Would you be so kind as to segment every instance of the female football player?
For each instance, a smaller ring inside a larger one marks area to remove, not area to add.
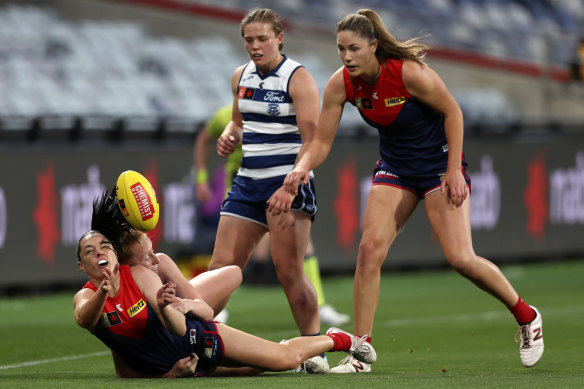
[[[312,219],[317,211],[313,179],[303,184],[296,197],[289,195],[283,188],[283,179],[291,171],[298,154],[304,150],[313,138],[320,106],[319,94],[315,81],[305,67],[281,53],[284,38],[282,23],[278,15],[269,9],[257,9],[248,13],[242,20],[240,31],[250,62],[235,69],[232,78],[233,105],[231,120],[217,141],[217,153],[224,158],[234,152],[238,144],[242,143],[242,162],[228,195],[222,206],[215,244],[209,269],[217,269],[229,265],[246,266],[253,249],[269,230],[270,248],[277,275],[287,297],[293,316],[302,335],[319,335],[320,327],[316,292],[303,270],[303,261],[309,238]],[[276,216],[267,210],[267,200],[275,191],[290,198],[289,206],[283,214]]]
[[[388,32],[378,14],[371,10],[363,9],[347,16],[336,25],[337,47],[343,66],[333,74],[326,86],[315,138],[285,180],[285,188],[292,194],[296,193],[298,184],[309,181],[310,171],[322,163],[330,151],[345,103],[355,104],[365,122],[379,130],[381,158],[374,171],[363,222],[363,232],[358,254],[354,285],[354,322],[356,334],[371,334],[379,293],[381,267],[395,238],[422,199],[425,203],[426,214],[448,261],[456,271],[499,300],[511,311],[520,327],[521,338],[520,355],[522,363],[528,367],[536,364],[543,354],[542,320],[538,311],[524,302],[496,265],[474,253],[470,224],[470,180],[466,173],[467,165],[463,156],[463,118],[460,108],[438,75],[422,61],[427,47],[415,39],[400,43]],[[289,206],[289,196],[278,192],[270,200],[270,206],[280,211]],[[360,372],[350,358],[330,372]]]
[[[213,316],[213,309],[202,300],[178,298],[174,283],[163,284],[155,273],[143,266],[120,265],[114,248],[105,235],[93,229],[82,236],[77,247],[78,266],[90,279],[74,297],[74,313],[77,324],[88,330],[128,363],[133,370],[145,376],[158,376],[167,372],[181,359],[191,358],[194,376],[221,375],[243,375],[256,374],[263,370],[280,371],[295,369],[302,363],[317,363],[311,370],[325,372],[329,369],[323,358],[311,358],[326,351],[347,351],[356,358],[367,363],[374,363],[377,355],[370,344],[339,329],[329,329],[326,335],[296,338],[280,343],[270,342],[211,320]]]
[[[229,266],[214,270],[205,272],[189,280],[185,278],[175,262],[167,255],[163,253],[154,253],[152,243],[147,234],[131,227],[121,213],[117,205],[115,188],[112,188],[93,202],[92,229],[102,231],[107,237],[116,251],[120,264],[133,266],[141,265],[155,272],[160,278],[162,283],[173,283],[177,296],[193,300],[198,299],[202,300],[214,309],[214,316],[219,312],[215,307],[234,292],[241,283],[242,279],[241,269],[236,266]],[[169,371],[163,375],[167,377],[178,377],[191,374],[194,362],[193,357],[189,356],[182,359]],[[138,372],[132,369],[116,352],[112,350],[114,365],[118,377],[137,377],[141,376]]]

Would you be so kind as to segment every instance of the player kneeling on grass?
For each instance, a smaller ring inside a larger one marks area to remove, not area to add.
[[[89,280],[74,297],[75,319],[80,326],[88,330],[122,358],[141,377],[229,375],[251,375],[266,371],[282,371],[294,369],[303,363],[307,365],[320,363],[325,359],[315,356],[328,351],[345,351],[364,363],[373,363],[376,359],[376,352],[370,344],[346,332],[331,328],[326,335],[294,338],[281,343],[272,342],[213,321],[213,309],[200,299],[181,299],[175,295],[175,285],[171,283],[163,284],[157,274],[142,266],[120,265],[114,248],[103,234],[92,230],[82,236],[77,247],[78,267],[89,276]],[[311,366],[310,371],[326,373],[329,367],[323,365],[320,371],[317,366]]]

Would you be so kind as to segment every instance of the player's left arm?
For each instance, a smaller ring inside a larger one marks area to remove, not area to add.
[[[297,161],[301,158],[305,149],[307,149],[314,138],[320,109],[320,97],[318,89],[313,77],[305,67],[300,67],[293,75],[290,82],[289,93],[292,100],[296,116],[297,124],[302,140],[302,145],[297,157]]]
[[[402,76],[405,87],[412,96],[444,116],[444,124],[448,147],[448,163],[446,175],[443,180],[441,190],[455,206],[460,206],[468,195],[468,188],[461,171],[462,161],[462,152],[464,131],[462,110],[440,77],[430,68],[426,64],[421,65],[412,61],[404,61]]]

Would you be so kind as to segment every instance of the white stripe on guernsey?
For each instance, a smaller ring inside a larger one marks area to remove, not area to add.
[[[247,121],[243,121],[243,129],[244,133],[258,133],[270,135],[288,134],[293,133],[291,134],[298,133],[298,127],[292,124],[272,122]]]
[[[297,155],[302,145],[298,143],[280,143],[278,144],[245,144],[241,147],[244,151],[246,157],[262,156],[267,155],[283,155],[292,154]]]
[[[286,175],[292,171],[294,165],[283,165],[269,168],[261,169],[254,169],[240,168],[237,175],[248,177],[254,179],[262,179]]]
[[[239,99],[238,104],[240,111],[244,113],[252,113],[267,114],[269,102],[256,101],[252,100]],[[282,103],[278,104],[279,116],[285,117],[286,116],[295,116],[295,111],[294,107],[292,103]]]
[[[71,360],[76,360],[88,358],[101,356],[105,355],[110,354],[109,350],[106,351],[76,355],[57,358],[48,359],[33,361],[26,362],[10,365],[0,365],[0,370],[10,369],[15,368],[19,368],[44,364],[57,362]]]

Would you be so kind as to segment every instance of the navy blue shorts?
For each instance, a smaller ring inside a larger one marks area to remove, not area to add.
[[[237,217],[252,221],[268,228],[266,215],[267,201],[274,192],[282,186],[285,176],[281,176],[259,180],[241,176],[236,176],[230,191],[227,197],[222,204],[221,215],[228,215]],[[307,185],[301,184],[298,189],[298,194],[294,199],[291,206],[291,210],[296,211],[300,211],[308,215],[313,221],[318,209],[314,181],[312,177]]]
[[[194,375],[195,377],[207,376],[221,363],[224,353],[224,348],[223,343],[216,326],[214,322],[210,321],[203,321],[194,319],[191,315],[187,315],[187,335],[190,341],[191,349],[199,358]]]
[[[416,176],[409,176],[399,175],[387,170],[387,166],[380,159],[377,163],[373,173],[372,181],[372,185],[387,185],[410,191],[423,198],[430,193],[440,188],[445,172],[438,172],[423,174]],[[466,171],[467,164],[463,160],[462,172],[470,192],[471,189],[471,180]]]

